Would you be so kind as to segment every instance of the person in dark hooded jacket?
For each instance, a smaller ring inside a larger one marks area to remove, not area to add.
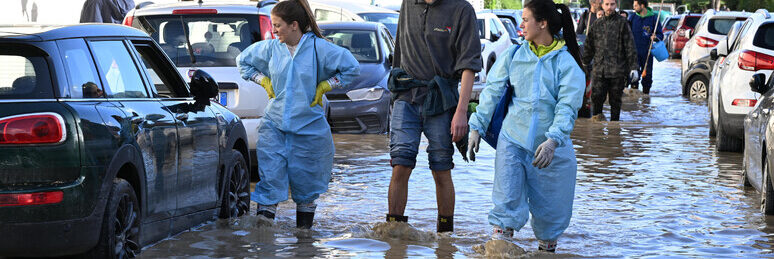
[[[135,4],[133,0],[86,0],[81,11],[80,23],[108,23],[121,24],[125,16],[131,9],[135,7]]]
[[[641,81],[643,94],[648,94],[652,85],[653,55],[647,55],[650,51],[651,40],[663,40],[662,27],[655,12],[649,7],[647,0],[634,0],[635,15],[629,16],[629,21],[637,53],[638,66],[640,72],[646,69],[646,73]],[[633,85],[632,88],[637,88],[637,85]]]

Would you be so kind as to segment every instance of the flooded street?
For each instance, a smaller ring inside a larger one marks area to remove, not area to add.
[[[691,102],[680,95],[680,68],[679,59],[656,64],[653,88],[650,96],[625,97],[620,122],[595,122],[579,118],[572,136],[578,160],[578,170],[573,215],[569,228],[559,240],[558,254],[574,257],[686,256],[693,257],[758,257],[770,255],[774,250],[774,218],[765,219],[759,209],[760,196],[754,189],[741,187],[741,153],[715,152],[715,141],[708,138],[708,112],[704,102]],[[386,258],[421,257],[459,258],[480,256],[472,247],[485,243],[491,233],[486,214],[492,207],[491,196],[495,150],[483,143],[476,162],[464,163],[459,153],[455,154],[456,169],[452,170],[456,191],[455,234],[439,236],[435,234],[437,213],[434,182],[427,165],[426,139],[420,147],[417,166],[410,180],[408,203],[405,215],[409,217],[409,223],[419,231],[404,239],[385,238],[372,228],[384,221],[387,207],[387,191],[391,175],[388,135],[334,135],[336,154],[332,181],[328,192],[319,199],[313,230],[295,230],[295,204],[289,201],[280,204],[275,225],[268,224],[251,215],[232,221],[211,222],[146,248],[140,255],[145,258],[198,257],[271,258],[328,257]],[[528,256],[545,256],[537,252],[537,242],[528,223],[516,236],[516,243],[529,252]],[[255,213],[254,202],[250,214]]]

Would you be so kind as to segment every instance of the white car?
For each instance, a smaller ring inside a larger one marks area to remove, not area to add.
[[[377,22],[385,25],[394,39],[396,35],[399,13],[392,10],[376,6],[355,2],[323,0],[313,0],[308,2],[317,22],[335,22],[350,21],[361,22],[365,21],[370,22]]]
[[[728,11],[717,11],[710,9],[705,12],[698,22],[692,33],[692,37],[687,41],[681,52],[681,66],[683,74],[689,69],[691,64],[697,60],[710,54],[711,49],[715,48],[720,40],[726,35],[736,21],[744,21],[752,14],[748,12]]]
[[[495,62],[505,50],[513,44],[511,41],[510,36],[499,18],[493,13],[479,13],[477,15],[477,26],[480,37],[481,46],[482,70],[477,74],[471,97],[472,99],[477,100],[478,96],[485,85],[486,79],[486,75],[489,71]]]
[[[205,2],[201,5],[195,2],[186,2],[152,5],[141,4],[129,12],[124,20],[124,24],[145,31],[156,41],[175,64],[180,74],[185,78],[189,78],[194,70],[201,69],[210,74],[219,84],[218,102],[241,118],[248,136],[248,148],[250,152],[251,165],[257,165],[255,153],[259,122],[268,103],[267,91],[255,83],[242,79],[236,65],[236,57],[247,47],[257,41],[274,38],[270,17],[270,12],[276,1],[250,2],[242,1],[240,2]]]
[[[758,73],[770,74],[774,69],[774,18],[767,10],[758,10],[747,19],[738,34],[732,39],[721,39],[715,50],[711,50],[711,55],[717,60],[714,66],[710,83],[710,96],[708,103],[710,114],[710,134],[716,134],[717,140],[717,149],[721,151],[741,151],[743,146],[744,132],[744,118],[757,104],[760,94],[754,92],[750,89],[749,80],[753,74]]]

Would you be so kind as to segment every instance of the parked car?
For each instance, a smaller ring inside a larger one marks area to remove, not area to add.
[[[349,50],[360,64],[360,75],[349,85],[341,89],[334,89],[327,93],[328,105],[327,118],[333,132],[348,133],[384,133],[389,132],[389,127],[391,96],[387,86],[392,57],[394,50],[394,42],[387,29],[383,24],[372,22],[338,22],[336,23],[320,23],[319,27],[326,38],[336,44]]]
[[[692,31],[701,17],[701,14],[692,14],[680,14],[681,17],[676,27],[676,29],[670,36],[668,46],[669,46],[668,51],[670,56],[675,57],[680,55],[686,43],[690,37],[691,29]]]
[[[503,51],[504,51],[513,44],[510,39],[510,36],[502,24],[501,20],[494,13],[483,13],[479,12],[477,15],[477,26],[481,41],[481,45],[482,51],[481,56],[483,61],[483,65],[481,73],[479,73],[479,82],[483,83],[486,82],[486,75],[489,71],[491,67]]]
[[[710,121],[710,130],[716,134],[718,151],[741,151],[744,141],[744,117],[754,108],[761,94],[751,91],[746,81],[739,79],[749,78],[756,73],[763,73],[767,74],[774,70],[774,18],[767,10],[758,10],[747,19],[738,33],[733,40],[721,40],[715,49],[711,51],[711,55],[717,60],[713,70],[710,85],[710,97],[708,101],[711,116]]]
[[[687,66],[688,68],[681,76],[682,94],[692,100],[706,100],[708,96],[710,79],[715,60],[709,54],[697,60],[689,62]],[[726,40],[727,38],[734,39],[741,28],[742,24],[743,23],[738,21],[733,24],[731,29],[728,32],[727,36],[723,36],[720,40]]]
[[[257,178],[257,164],[255,152],[258,128],[268,102],[268,96],[264,88],[253,82],[242,79],[236,65],[236,57],[246,48],[253,43],[261,40],[274,38],[270,16],[270,12],[276,2],[272,1],[264,1],[256,3],[205,2],[201,5],[194,2],[184,2],[154,5],[140,5],[128,13],[123,23],[147,32],[162,48],[175,64],[179,73],[185,77],[190,77],[197,68],[210,73],[219,84],[218,102],[242,118],[248,134],[248,146],[250,154],[252,177]],[[190,43],[190,52],[186,42],[187,38]]]
[[[206,72],[195,70],[190,84],[183,79],[158,44],[143,32],[126,26],[108,24],[67,26],[0,26],[0,151],[0,256],[57,256],[83,254],[85,258],[125,258],[139,254],[143,247],[217,217],[236,217],[249,212],[248,159],[245,128],[236,114],[209,100],[217,95],[218,85]]]
[[[674,31],[675,30],[680,18],[680,15],[674,15],[672,16],[671,16],[665,20],[662,26],[662,32],[664,36],[664,38],[665,44],[667,49],[670,49],[670,42],[671,44],[670,36]]]
[[[761,195],[761,210],[766,215],[774,215],[774,180],[771,167],[774,166],[774,146],[768,139],[774,139],[774,119],[771,115],[772,108],[774,108],[774,74],[769,73],[768,83],[765,83],[766,74],[762,73],[758,73],[754,75],[749,83],[751,90],[762,95],[760,101],[756,106],[744,119],[744,133],[743,178],[745,186],[753,186]]]
[[[735,22],[746,20],[750,13],[746,12],[733,12],[727,11],[719,12],[711,9],[706,11],[702,18],[698,21],[694,30],[690,33],[692,36],[686,43],[681,53],[681,64],[683,72],[689,68],[689,64],[698,59],[710,54],[710,50],[718,44],[719,40],[727,35]]]
[[[310,2],[310,6],[318,22],[329,22],[350,21],[361,22],[365,21],[382,23],[389,31],[393,39],[396,36],[399,13],[392,10],[376,6],[352,2],[328,0],[314,0]]]
[[[523,37],[522,29],[518,26],[522,23],[522,10],[518,10],[498,9],[496,10],[490,9],[479,11],[482,13],[493,13],[499,17],[510,36],[511,42],[516,45]]]

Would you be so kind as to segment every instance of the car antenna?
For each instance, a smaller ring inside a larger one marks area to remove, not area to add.
[[[188,33],[186,29],[186,25],[184,22],[182,14],[180,17],[180,21],[182,26],[185,38],[187,49],[187,51],[191,60],[192,65],[194,65],[196,63],[196,59],[194,55],[192,47],[190,41]]]

